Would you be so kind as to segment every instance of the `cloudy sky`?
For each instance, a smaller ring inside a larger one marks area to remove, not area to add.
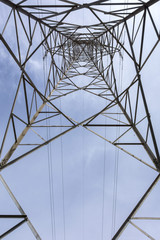
[[[62,136],[3,170],[2,175],[30,220],[33,224],[42,239],[53,240],[72,240],[100,239],[110,240],[157,175],[157,172],[143,164],[127,154],[81,126],[79,126]],[[0,43],[0,107],[1,111],[0,124],[0,140],[2,144],[3,137],[21,74],[19,68],[1,41]],[[76,121],[80,122],[99,112],[107,105],[108,101],[83,90],[79,90],[66,96],[54,100],[53,104],[65,114]],[[158,145],[160,141],[160,133],[159,126],[160,116],[159,112],[160,90],[159,78],[160,74],[159,61],[159,54],[160,46],[158,45],[141,72],[142,81]],[[48,74],[50,59],[48,55],[43,59],[45,51],[41,47],[26,64],[26,71],[38,89],[43,93]],[[123,60],[117,52],[114,64],[118,81],[119,91],[126,88],[131,82],[135,74],[134,64],[122,49]],[[159,182],[136,215],[140,217],[160,217],[160,208],[158,204],[160,199],[160,187]],[[0,214],[20,214],[3,185],[1,183],[0,194]],[[81,25],[98,23],[96,18],[87,10],[81,10],[69,15],[65,22],[73,22]],[[14,17],[12,13],[4,32],[3,37],[18,57],[15,33]],[[147,26],[145,30],[144,53],[144,60],[157,40],[151,21],[147,19]],[[159,239],[158,225],[160,221],[150,220],[134,220],[135,223],[155,239]],[[35,239],[26,223],[4,238],[7,239]],[[126,240],[149,239],[130,224],[120,239]],[[24,107],[24,100],[23,87],[21,86],[18,95],[14,111],[19,117],[26,119],[26,113]],[[91,129],[101,136],[111,140],[120,133],[120,129],[97,128]],[[144,150],[141,146],[133,146],[126,149],[151,165],[153,164]],[[20,221],[16,219],[0,219],[0,235]],[[10,12],[10,8],[1,3],[0,30],[1,34]],[[40,131],[46,140],[64,131],[63,127],[48,129],[44,128]],[[22,60],[25,59],[28,43],[19,21]],[[13,141],[13,133],[10,126],[1,158],[2,159],[10,148]],[[79,87],[86,86],[92,79],[83,75],[78,77],[73,77],[72,81]],[[61,115],[52,120],[45,121],[45,125],[52,124],[60,125],[71,124]],[[39,137],[31,130],[24,139],[23,143],[40,142]],[[159,31],[159,15],[158,11],[159,3],[150,9],[156,25]],[[37,26],[31,51],[40,43],[42,38],[39,26]],[[14,159],[32,148],[29,146],[19,146],[11,159]],[[19,135],[24,128],[24,124],[17,121],[17,131]],[[102,116],[96,120],[104,124],[110,123],[109,119]],[[139,114],[143,114],[144,108],[143,104],[140,100],[139,109]],[[139,37],[135,43],[135,51],[137,54],[139,45]],[[128,138],[131,142],[135,140],[134,134],[129,134]],[[58,66],[61,66],[61,57],[55,57]],[[78,70],[85,74],[87,68],[82,67]],[[64,4],[58,1],[47,1],[47,3]],[[102,21],[108,21],[108,15],[102,17]],[[32,88],[28,86],[28,93],[32,93]],[[23,20],[28,25],[27,18],[23,16]],[[128,49],[127,36],[124,43]],[[34,28],[34,20],[30,23]],[[36,4],[44,3],[39,0]],[[140,17],[136,18],[138,24]],[[127,25],[132,25],[131,20]],[[142,125],[139,130],[144,130]],[[130,94],[134,97],[134,91]],[[44,108],[47,112],[49,107]],[[72,73],[68,72],[68,77]],[[85,1],[76,1],[80,3]]]

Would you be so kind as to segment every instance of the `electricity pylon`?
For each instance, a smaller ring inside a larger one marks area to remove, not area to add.
[[[113,240],[121,238],[126,229],[130,225],[150,239],[154,239],[149,233],[141,228],[135,223],[135,219],[145,222],[145,217],[136,217],[137,212],[160,178],[160,155],[143,87],[143,70],[156,50],[160,40],[159,28],[152,12],[153,7],[159,6],[159,0],[141,1],[116,1],[109,0],[81,3],[64,0],[49,4],[42,0],[39,4],[28,0],[20,1],[0,0],[2,8],[6,17],[1,23],[0,34],[1,43],[8,52],[19,68],[20,74],[19,82],[0,149],[1,158],[0,167],[1,171],[16,163],[27,156],[65,134],[80,126],[101,138],[141,163],[152,169],[157,173],[156,177],[118,230],[112,238]],[[56,99],[64,97],[81,90],[87,92],[95,96],[106,100],[106,106],[100,111],[79,123],[63,112],[55,103]],[[1,180],[19,211],[19,215],[0,215],[1,219],[12,218],[22,219],[16,225],[1,234],[0,239],[5,237],[26,222],[37,239],[41,239],[31,222],[11,191],[1,175]],[[35,55],[40,53],[43,49],[43,58],[48,57],[49,61],[46,71],[45,91],[41,91],[43,82],[33,80],[34,76],[30,68]],[[124,85],[120,87],[120,80],[117,71],[118,60],[127,59],[128,67],[132,66],[131,75],[128,71],[127,79]],[[80,13],[85,10],[88,14],[84,18],[84,23],[80,24],[71,18],[72,14]],[[44,129],[53,127],[64,129],[59,133],[55,133],[46,140]],[[74,80],[78,76],[91,79],[84,87],[79,87]],[[102,127],[107,129],[107,137],[98,131]],[[146,153],[141,158],[136,151],[136,147]],[[61,116],[61,125],[57,125],[57,120]],[[50,126],[44,124],[50,118]],[[32,133],[36,138],[26,137]],[[147,219],[160,220],[152,216]],[[118,136],[115,132],[117,128],[120,129]],[[93,25],[87,21],[93,18]],[[148,38],[151,34],[154,42]],[[21,150],[22,146],[26,146],[25,150]],[[21,96],[21,103],[19,103],[19,96]],[[104,118],[108,119],[104,124]]]

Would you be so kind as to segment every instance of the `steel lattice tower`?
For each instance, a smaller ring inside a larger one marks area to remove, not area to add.
[[[154,186],[160,181],[160,155],[142,83],[149,81],[151,86],[152,79],[143,79],[144,70],[149,62],[154,73],[154,67],[150,61],[157,50],[160,40],[159,27],[154,15],[160,5],[158,0],[142,1],[138,0],[118,1],[113,0],[95,1],[88,1],[84,3],[64,0],[55,2],[42,0],[38,1],[25,0],[21,1],[0,0],[0,5],[4,15],[0,25],[0,38],[1,46],[7,53],[9,57],[6,61],[14,61],[20,74],[18,85],[4,133],[2,137],[0,150],[1,156],[0,168],[2,172],[16,164],[24,158],[29,158],[37,150],[49,144],[55,140],[79,127],[105,141],[116,148],[125,153],[126,158],[131,158],[155,173],[155,177],[125,220],[121,221],[121,225],[112,237],[112,240],[119,239],[138,239],[123,235],[130,226],[141,233],[147,239],[158,239],[150,234],[150,228],[144,227],[147,220],[160,221],[160,216],[141,216],[137,215]],[[82,91],[86,92],[105,101],[105,106],[100,110],[79,122],[71,117],[56,104],[57,99],[62,99],[69,95]],[[18,223],[1,233],[0,239],[10,236],[18,228],[27,223],[36,239],[41,239],[26,213],[22,208],[1,175],[0,179],[19,211],[19,215],[11,214],[0,214],[0,218],[5,221],[9,219],[17,219]],[[47,66],[45,70],[45,82],[36,79],[31,68],[36,56],[43,52],[41,62],[48,58]],[[123,61],[124,58],[127,63],[121,86],[120,77],[118,71],[119,61]],[[89,80],[79,87],[74,80],[79,77]],[[45,139],[46,129],[54,129]],[[79,18],[83,18],[83,23],[79,25]],[[106,134],[102,133],[101,129],[105,129]],[[12,68],[7,70],[12,73]],[[59,124],[59,118],[61,118],[61,124]],[[49,126],[45,123],[49,121]]]

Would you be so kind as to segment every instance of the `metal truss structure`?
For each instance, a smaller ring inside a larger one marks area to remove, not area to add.
[[[18,86],[0,148],[1,159],[0,166],[1,172],[30,154],[76,128],[81,127],[103,139],[131,157],[150,168],[157,173],[156,177],[119,229],[111,239],[123,239],[123,234],[129,225],[131,225],[149,239],[156,239],[137,225],[135,219],[145,222],[145,217],[136,217],[137,212],[160,178],[160,155],[143,87],[143,70],[160,42],[159,29],[152,13],[152,8],[159,4],[158,0],[130,1],[116,1],[112,0],[96,1],[90,1],[83,3],[65,0],[54,3],[42,0],[39,4],[29,0],[20,1],[0,0],[2,6],[6,11],[0,31],[0,41],[17,65],[20,72],[20,76]],[[57,99],[62,98],[78,91],[84,91],[106,101],[105,107],[88,118],[78,122],[69,116],[55,104]],[[1,220],[16,218],[20,219],[19,223],[0,235],[1,240],[24,223],[28,224],[36,239],[42,239],[39,235],[18,202],[1,175],[1,180],[19,211],[19,215],[0,215]],[[46,71],[47,78],[43,92],[42,89],[43,82],[35,80],[30,67],[32,60],[43,50],[43,59],[48,58],[48,67]],[[131,75],[128,71],[125,83],[121,87],[119,76],[117,72],[118,60],[127,59],[128,67],[133,69]],[[44,132],[46,128],[63,130],[55,132],[46,140]],[[87,78],[89,81],[81,87],[77,85],[75,79],[79,76],[83,79]],[[81,25],[76,18],[84,10],[88,14],[84,16],[85,22]],[[148,35],[150,31],[154,36],[155,41],[149,45]],[[105,137],[101,132],[101,128],[107,128],[107,133]],[[145,154],[139,157],[136,147]],[[57,125],[57,120],[61,116],[61,125]],[[17,100],[21,94],[21,106]],[[160,220],[152,216],[147,219]],[[8,34],[10,28],[13,38]],[[50,125],[44,124],[50,119]],[[88,20],[94,18],[93,24]],[[117,127],[119,131],[117,136],[116,132]]]

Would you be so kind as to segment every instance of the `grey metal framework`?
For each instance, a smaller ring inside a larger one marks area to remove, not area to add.
[[[9,13],[6,17],[5,24],[1,27],[0,40],[21,71],[19,82],[0,149],[1,157],[0,167],[1,171],[13,164],[15,164],[23,158],[54,140],[80,126],[108,142],[138,161],[157,172],[157,177],[151,184],[132,211],[112,238],[112,240],[118,239],[130,223],[142,233],[150,239],[155,239],[146,232],[140,228],[133,222],[136,213],[160,178],[160,156],[145,96],[141,78],[141,73],[144,67],[156,49],[160,40],[159,30],[154,20],[154,16],[150,9],[159,2],[158,0],[142,1],[137,0],[133,1],[119,1],[109,0],[81,3],[65,0],[57,1],[57,4],[48,4],[41,0],[41,4],[37,4],[33,1],[27,0],[20,1],[0,0],[1,6],[5,6]],[[67,95],[81,90],[85,91],[100,98],[106,99],[107,104],[103,109],[90,117],[80,122],[75,121],[60,110],[54,103],[56,99],[61,98]],[[48,55],[50,60],[44,94],[40,89],[39,83],[35,82],[27,65],[34,56],[42,48],[44,52],[44,58]],[[2,239],[23,224],[27,223],[34,235],[36,239],[42,239],[39,235],[2,177],[0,178],[10,195],[13,201],[19,210],[19,215],[0,215],[1,219],[15,218],[20,219],[19,223],[6,231],[0,237]],[[134,68],[134,76],[128,76],[127,86],[122,89],[119,86],[119,77],[116,72],[116,58],[123,58],[122,53],[128,58],[129,64],[133,64]],[[88,24],[85,18],[85,24],[80,25],[77,23],[70,22],[66,19],[74,12],[81,11],[86,8],[90,15],[94,16],[96,23]],[[150,27],[155,34],[156,41],[146,55],[145,45],[148,22],[150,22]],[[12,27],[16,37],[16,47],[13,48],[5,37],[8,25],[11,20],[13,24]],[[97,129],[102,127],[113,131],[117,128],[120,128],[119,135],[115,137],[114,134],[109,139],[98,133]],[[147,154],[153,165],[138,157],[129,149],[135,149],[136,146],[141,147]],[[62,132],[55,135],[46,140],[43,135],[43,128],[63,128]],[[25,104],[22,115],[15,111],[17,99],[20,91],[23,96]],[[90,83],[79,88],[72,79],[77,76],[88,77],[91,79]],[[30,131],[39,137],[39,143],[23,142]],[[11,135],[15,136],[13,142],[7,151],[8,146],[7,137]],[[23,150],[14,158],[16,151],[24,145],[29,147],[27,151]],[[61,115],[63,119],[61,126],[56,125],[56,119]],[[128,133],[133,133],[137,140],[127,140]],[[44,124],[48,118],[52,122],[49,127]],[[101,117],[106,117],[110,120],[105,124]],[[41,39],[36,38],[37,31],[41,32]],[[24,46],[21,33],[25,36],[26,41]],[[86,68],[85,72],[81,73],[80,68]],[[22,44],[25,49],[22,55]],[[141,217],[142,221],[146,218]],[[121,118],[117,117],[119,114]]]

